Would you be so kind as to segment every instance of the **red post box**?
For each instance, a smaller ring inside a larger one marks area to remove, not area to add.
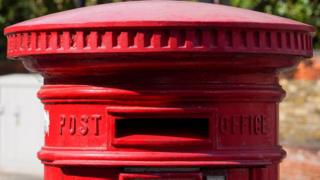
[[[45,144],[38,156],[45,166],[45,180],[52,180],[199,180],[278,180],[278,164],[286,154],[278,142],[278,103],[285,94],[278,82],[277,74],[279,70],[293,66],[302,58],[312,56],[312,27],[298,22],[262,13],[225,6],[191,2],[161,1],[141,1],[100,5],[62,12],[23,22],[6,28],[5,33],[8,39],[8,58],[21,60],[30,71],[42,73],[45,85],[39,90],[38,96],[45,106],[45,110],[50,120],[45,136]]]

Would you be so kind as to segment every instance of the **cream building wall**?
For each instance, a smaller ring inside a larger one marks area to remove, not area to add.
[[[42,176],[42,164],[37,158],[36,154],[40,149],[43,143],[45,121],[44,123],[44,113],[42,110],[42,105],[36,96],[37,91],[42,83],[42,79],[39,75],[29,74],[14,74],[12,75],[0,76],[0,171],[6,173],[14,173],[36,175]]]

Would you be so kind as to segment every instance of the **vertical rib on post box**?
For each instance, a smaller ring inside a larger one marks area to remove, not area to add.
[[[6,28],[5,33],[8,39],[8,58],[21,60],[30,71],[41,73],[46,81],[38,94],[44,105],[50,121],[46,134],[46,141],[38,156],[45,165],[45,180],[65,179],[90,180],[128,180],[141,179],[176,180],[180,179],[193,180],[224,180],[274,180],[278,179],[278,164],[286,154],[278,142],[278,103],[285,94],[278,83],[277,72],[283,68],[293,67],[302,57],[312,57],[311,27],[305,24],[266,14],[225,6],[191,2],[161,1],[140,1],[99,5],[63,12],[26,21]]]

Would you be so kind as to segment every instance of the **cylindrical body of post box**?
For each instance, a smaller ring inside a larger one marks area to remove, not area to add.
[[[283,68],[293,67],[302,57],[311,57],[312,53],[311,33],[314,28],[298,22],[257,12],[224,6],[191,2],[161,1],[140,1],[100,5],[73,10],[50,15],[23,22],[6,28],[5,33],[8,39],[8,58],[21,60],[30,71],[42,73],[44,80],[44,84],[38,94],[49,120],[45,135],[45,143],[38,156],[45,166],[45,180],[148,180],[278,180],[278,166],[285,154],[278,141],[278,105],[285,92],[278,83],[277,73]]]

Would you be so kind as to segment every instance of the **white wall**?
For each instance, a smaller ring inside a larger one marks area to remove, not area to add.
[[[42,175],[42,164],[37,158],[36,154],[40,149],[43,143],[44,133],[44,114],[42,105],[36,96],[37,91],[40,87],[42,83],[42,79],[39,75],[31,74],[14,74],[12,75],[0,76],[0,171],[3,171],[13,173],[18,173],[38,175]]]

